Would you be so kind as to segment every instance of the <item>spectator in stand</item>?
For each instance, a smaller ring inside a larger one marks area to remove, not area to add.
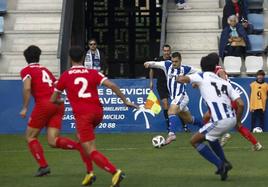
[[[85,67],[89,68],[90,69],[94,69],[104,74],[104,75],[108,75],[108,67],[105,55],[104,54],[104,53],[97,48],[97,43],[95,39],[91,39],[88,41],[88,45],[89,49],[87,52],[85,59],[85,64],[84,62]]]
[[[253,25],[248,23],[248,9],[247,0],[228,0],[225,5],[223,10],[222,27],[223,29],[229,25],[227,19],[232,15],[236,15],[239,21],[239,23],[241,23],[247,32],[249,34],[253,32]]]
[[[250,46],[249,40],[246,32],[242,25],[238,23],[238,19],[235,15],[231,15],[228,19],[228,22],[229,26],[225,27],[226,28],[222,31],[220,41],[219,54],[222,59],[226,56],[231,56],[244,57],[247,48],[251,47]]]
[[[256,127],[261,127],[263,130],[264,128],[264,117],[266,106],[267,97],[268,89],[268,84],[264,81],[265,73],[263,70],[259,70],[257,73],[256,80],[250,84],[251,92],[250,99],[250,103],[251,121],[251,130],[252,130]]]
[[[177,4],[177,9],[180,10],[188,10],[193,8],[191,7],[187,4],[185,0],[175,0],[176,6]]]

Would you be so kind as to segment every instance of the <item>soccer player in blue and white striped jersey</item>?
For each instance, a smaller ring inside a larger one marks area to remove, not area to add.
[[[178,52],[174,52],[171,57],[171,60],[163,61],[159,62],[151,61],[144,63],[145,68],[158,68],[164,71],[167,78],[167,85],[169,92],[170,99],[172,100],[168,112],[170,125],[168,137],[166,139],[166,145],[170,143],[176,139],[175,133],[176,129],[177,116],[178,114],[185,124],[194,124],[202,127],[202,122],[199,121],[192,116],[187,106],[189,102],[189,98],[186,92],[186,84],[177,82],[176,77],[184,75],[188,75],[199,72],[193,68],[189,66],[181,65],[181,54]]]
[[[227,160],[224,153],[222,148],[218,140],[224,134],[230,130],[237,125],[241,125],[241,120],[244,108],[244,104],[240,96],[233,88],[229,82],[221,78],[214,73],[216,66],[216,61],[207,56],[202,58],[201,62],[201,66],[203,73],[197,73],[192,75],[186,76],[181,76],[177,77],[177,81],[181,83],[191,83],[197,84],[200,91],[201,95],[205,101],[211,113],[211,121],[206,124],[192,137],[191,142],[192,146],[206,159],[217,167],[217,171],[216,174],[220,174],[222,180],[226,180],[228,176],[228,171],[232,169],[231,165]],[[237,107],[236,114],[232,107],[231,101],[236,101]],[[206,139],[209,143],[210,147],[203,143]]]

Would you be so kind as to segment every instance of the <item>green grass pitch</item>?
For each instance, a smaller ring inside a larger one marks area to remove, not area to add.
[[[255,152],[251,151],[251,145],[237,133],[234,133],[230,142],[224,147],[227,158],[233,163],[233,169],[229,174],[228,180],[224,182],[220,181],[218,176],[214,175],[215,167],[206,161],[190,146],[189,141],[191,134],[182,133],[177,136],[177,141],[167,147],[160,149],[153,148],[151,144],[151,139],[155,134],[101,134],[97,135],[97,146],[99,150],[109,157],[111,161],[126,172],[127,178],[123,181],[121,186],[132,187],[215,187],[268,187],[268,149],[268,133],[258,134],[257,137],[264,145],[264,150],[260,152]],[[23,135],[0,135],[0,187],[71,187],[80,186],[82,178],[84,177],[85,170],[77,151],[67,151],[49,148],[46,143],[45,136],[41,136],[40,140],[44,146],[45,154],[50,166],[52,172],[51,175],[40,178],[32,177],[38,167],[28,151]],[[97,176],[97,182],[92,186],[105,187],[110,186],[111,176],[95,167],[95,172]],[[72,134],[67,136],[73,137]]]

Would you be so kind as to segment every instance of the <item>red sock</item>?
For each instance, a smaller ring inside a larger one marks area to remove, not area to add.
[[[44,154],[42,146],[37,139],[35,139],[33,140],[29,142],[28,141],[28,146],[33,156],[38,163],[40,167],[47,167],[48,165],[44,156]]]
[[[94,161],[95,164],[104,170],[112,174],[114,174],[116,171],[116,169],[114,165],[112,165],[106,157],[96,150],[94,151],[90,154],[90,157],[93,162]]]
[[[80,153],[80,155],[82,159],[86,166],[87,172],[89,173],[93,171],[93,167],[92,160],[91,161],[90,156],[87,155],[84,150],[80,143],[77,143],[77,149]]]
[[[238,129],[239,133],[254,145],[257,143],[257,140],[246,127],[242,126],[241,125]]]
[[[56,142],[56,146],[57,148],[66,149],[77,149],[77,142],[74,141],[68,138],[64,137],[57,137]]]

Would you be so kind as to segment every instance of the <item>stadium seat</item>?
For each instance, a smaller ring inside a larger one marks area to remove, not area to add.
[[[224,59],[224,67],[226,72],[230,74],[240,74],[240,69],[242,64],[242,60],[241,57],[230,56],[226,56]]]
[[[2,17],[0,17],[0,34],[2,34],[4,30],[4,18]]]
[[[263,32],[264,28],[264,16],[263,14],[259,14],[251,13],[253,14],[248,14],[248,19],[249,23],[251,23],[254,27],[254,31],[257,32]]]
[[[265,1],[261,0],[248,0],[248,9],[253,10],[260,10],[261,9],[262,11],[263,7],[263,2]]]
[[[250,42],[251,48],[248,50],[247,51],[248,54],[252,54],[255,55],[260,54],[264,52],[264,39],[263,35],[248,35],[249,40]]]
[[[0,0],[0,14],[2,14],[6,13],[7,9],[7,0]]]
[[[263,57],[261,56],[247,56],[245,60],[245,64],[247,71],[246,70],[247,74],[255,74],[258,70],[263,69]]]

